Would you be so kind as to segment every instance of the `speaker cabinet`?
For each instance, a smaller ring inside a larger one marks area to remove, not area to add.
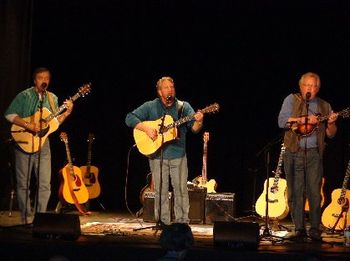
[[[239,222],[214,221],[213,234],[214,246],[235,249],[255,250],[258,248],[259,240],[259,223]]]
[[[235,194],[226,192],[224,193],[209,193],[206,195],[205,206],[205,223],[208,224],[212,224],[216,221],[233,221],[235,216],[235,200],[234,198]]]
[[[188,191],[189,195],[189,201],[190,205],[189,214],[190,223],[193,224],[204,224],[205,207],[206,189],[202,189],[198,188],[200,189],[192,189]]]
[[[155,192],[145,192],[144,198],[143,211],[142,217],[144,222],[156,222],[155,216],[154,205],[155,196]],[[169,192],[169,206],[172,210],[172,203],[171,205],[172,198],[172,194],[173,193]]]
[[[76,214],[66,214],[44,213],[36,213],[33,222],[32,235],[33,237],[48,238],[59,238],[69,240],[75,240],[79,237],[81,233],[80,222],[79,216]]]

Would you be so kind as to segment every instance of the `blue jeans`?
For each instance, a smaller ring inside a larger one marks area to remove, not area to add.
[[[17,189],[17,198],[19,210],[20,210],[22,219],[28,216],[33,215],[31,208],[30,195],[30,184],[32,171],[34,171],[35,176],[37,181],[38,197],[35,194],[35,204],[34,209],[41,213],[46,211],[51,192],[51,157],[50,146],[48,138],[43,145],[41,150],[37,153],[29,154],[22,151],[18,148],[16,146],[14,150],[15,154],[15,166]],[[38,174],[39,153],[40,151],[40,169]]]
[[[171,208],[169,204],[169,176],[173,190],[174,202],[174,207],[175,223],[189,223],[189,199],[187,187],[188,172],[187,161],[187,157],[185,156],[181,158],[167,160],[163,160],[162,169],[161,199],[161,210],[160,220],[165,224],[171,224]],[[156,220],[158,221],[159,215],[159,205],[160,179],[160,163],[161,163],[159,159],[149,159],[150,170],[151,170],[154,183],[155,191],[155,207],[154,211]]]
[[[309,216],[312,229],[319,229],[321,218],[321,209],[320,205],[321,199],[321,186],[323,171],[322,159],[317,148],[313,148],[306,151],[302,150],[294,153],[287,151],[284,156],[284,168],[286,176],[288,191],[288,202],[291,213],[292,220],[296,230],[305,230],[305,223],[304,216],[305,214],[304,209],[306,197],[308,197],[310,209]]]

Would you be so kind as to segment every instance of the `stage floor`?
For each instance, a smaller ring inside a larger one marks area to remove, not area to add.
[[[142,218],[138,218],[126,212],[92,212],[91,215],[79,216],[74,211],[69,213],[79,217],[81,232],[78,238],[72,239],[46,236],[37,238],[33,236],[33,225],[21,225],[18,211],[11,212],[3,211],[0,215],[0,255],[3,260],[17,260],[22,257],[28,260],[47,260],[54,256],[63,256],[70,260],[155,260],[165,254],[159,243],[160,230],[154,229],[155,223],[143,222]],[[324,260],[350,260],[350,249],[343,246],[343,236],[339,233],[322,233],[322,242],[305,241],[300,243],[283,237],[292,229],[290,220],[286,219],[280,222],[279,226],[269,226],[269,230],[265,230],[266,220],[254,217],[239,218],[239,222],[256,223],[260,225],[260,236],[257,249],[246,249],[236,244],[229,246],[218,246],[214,245],[213,224],[190,224],[195,240],[194,246],[189,250],[186,260],[208,260],[212,259],[223,260]],[[231,232],[237,234],[234,238],[238,240],[246,238],[243,234],[247,231],[241,230]]]

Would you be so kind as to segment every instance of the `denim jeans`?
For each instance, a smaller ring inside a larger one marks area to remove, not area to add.
[[[288,191],[288,202],[291,213],[292,220],[296,230],[301,230],[305,229],[304,209],[306,197],[308,197],[310,209],[309,215],[311,226],[311,228],[318,230],[321,222],[321,209],[320,205],[321,197],[321,184],[323,172],[322,158],[320,156],[317,148],[312,148],[314,149],[303,150],[293,153],[286,151],[284,158],[284,168],[286,176]]]
[[[15,167],[17,187],[17,198],[19,209],[21,213],[21,218],[23,219],[28,216],[33,215],[31,208],[30,195],[30,187],[31,175],[33,171],[35,175],[37,183],[36,189],[38,190],[38,193],[35,197],[35,202],[34,209],[40,212],[46,212],[48,203],[51,192],[51,160],[50,145],[47,138],[40,151],[32,154],[29,154],[21,151],[19,148],[15,147]],[[40,169],[38,174],[39,152],[41,152],[40,157]]]
[[[171,208],[169,202],[169,176],[173,190],[175,223],[189,223],[188,213],[189,215],[189,199],[187,187],[188,172],[187,161],[187,157],[185,156],[181,158],[163,160],[162,165],[162,181],[160,178],[161,163],[160,159],[150,159],[149,163],[154,183],[155,191],[155,207],[154,211],[156,220],[159,221],[159,210],[160,212],[160,220],[165,224],[170,224],[171,220]],[[160,186],[161,188],[161,209],[159,209],[159,198]]]

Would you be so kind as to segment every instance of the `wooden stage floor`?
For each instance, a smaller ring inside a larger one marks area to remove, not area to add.
[[[159,238],[161,231],[152,229],[155,224],[143,222],[142,218],[137,218],[126,212],[94,212],[90,215],[80,216],[72,212],[78,220],[81,230],[77,238],[71,239],[42,235],[41,237],[33,236],[33,224],[21,225],[18,211],[11,212],[3,211],[0,215],[0,256],[2,260],[47,260],[56,256],[63,256],[70,260],[155,260],[165,254],[159,243]],[[256,223],[260,225],[260,235],[257,248],[253,249],[246,249],[238,244],[219,246],[214,245],[213,225],[197,224],[190,224],[195,240],[195,244],[189,251],[185,260],[295,260],[306,260],[310,261],[325,260],[350,260],[350,248],[343,247],[343,239],[340,233],[322,233],[322,242],[297,242],[283,238],[291,227],[291,222],[287,219],[282,221],[279,228],[275,228],[265,231],[265,220],[252,217],[239,219],[240,222]],[[246,230],[232,231],[237,234],[234,238],[238,241],[245,236]],[[269,231],[268,236],[263,233]]]

